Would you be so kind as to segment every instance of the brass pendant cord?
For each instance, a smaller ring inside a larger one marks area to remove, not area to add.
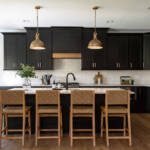
[[[95,24],[94,27],[95,27],[94,31],[96,32],[96,8],[95,10],[95,18],[94,16],[95,20]]]
[[[37,24],[35,38],[36,39],[32,41],[30,45],[30,49],[37,50],[44,50],[45,49],[44,42],[40,40],[39,26],[39,15],[38,17],[39,10],[41,7],[42,6],[37,6],[35,7],[37,16],[36,15],[37,23],[36,21]]]
[[[38,14],[38,9],[40,8],[36,8],[37,12],[37,34],[39,31],[39,22],[38,24],[39,19]]]
[[[100,8],[98,6],[94,6],[96,7],[93,7],[94,12],[95,10],[94,15],[95,15],[94,18],[94,29],[92,41],[91,39],[88,44],[88,49],[102,49],[103,47],[102,48],[102,43],[97,37],[96,24],[96,10]]]

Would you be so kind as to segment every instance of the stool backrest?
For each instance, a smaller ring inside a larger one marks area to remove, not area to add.
[[[71,92],[71,104],[74,105],[91,105],[95,104],[95,95],[94,91],[90,90],[74,90],[72,91]]]
[[[37,90],[36,93],[36,104],[39,105],[47,105],[45,104],[50,105],[59,105],[60,103],[60,92],[57,90]]]
[[[127,90],[109,90],[107,91],[106,92],[105,105],[127,105],[125,106],[130,105],[130,92]]]
[[[23,105],[25,102],[25,92],[22,90],[1,90],[0,93],[0,104],[3,105]]]

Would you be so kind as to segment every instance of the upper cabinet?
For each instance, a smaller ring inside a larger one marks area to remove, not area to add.
[[[101,39],[101,41],[103,45],[103,49],[97,50],[92,50],[87,48],[89,41],[93,38],[93,34],[94,30],[93,28],[84,28],[82,33],[83,37],[82,42],[82,49],[81,53],[82,57],[82,70],[101,70],[105,69],[106,64],[105,63],[105,54],[106,42],[105,38],[106,40],[106,35],[107,29],[103,28],[97,28],[97,36],[100,41]]]
[[[52,27],[52,47],[53,53],[79,53],[81,52],[82,38],[82,28],[80,27]]]
[[[40,38],[44,43],[46,48],[45,50],[30,50],[30,44],[35,38],[36,28],[26,28],[27,33],[4,33],[4,69],[13,70],[19,69],[20,63],[28,64],[34,66],[38,70],[48,70],[53,69],[53,58],[81,58],[81,65],[82,70],[133,70],[150,69],[150,33],[146,34],[134,33],[107,33],[108,29],[106,28],[97,28],[98,38],[103,43],[103,49],[97,50],[92,50],[87,48],[89,41],[93,38],[93,34],[94,28],[69,27],[57,27],[47,28],[39,28]]]
[[[143,46],[142,48],[143,42],[143,38],[142,34],[131,34],[121,33],[115,34],[117,33],[111,33],[113,34],[108,34],[107,41],[107,56],[106,54],[107,68],[109,70],[138,70],[142,69],[143,59]]]
[[[25,64],[26,62],[26,33],[3,33],[4,35],[4,69],[7,70],[15,70],[19,69],[21,63]]]
[[[118,70],[122,69],[120,70],[128,69],[128,37],[127,35],[117,34],[109,34],[107,38],[107,40],[106,59],[107,69],[112,70],[116,69]]]
[[[26,28],[27,32],[27,62],[30,66],[31,65],[35,67],[35,69],[40,70],[49,70],[53,68],[52,52],[51,43],[51,32],[50,28],[39,28],[40,38],[44,43],[46,48],[45,50],[31,50],[30,47],[30,43],[35,39],[36,29],[37,28]]]
[[[143,68],[146,69],[150,69],[150,33],[146,34],[144,34],[143,43]]]
[[[129,69],[134,70],[139,70],[143,69],[143,35],[141,34],[129,34],[128,39],[128,49],[129,61],[128,59],[129,65]]]

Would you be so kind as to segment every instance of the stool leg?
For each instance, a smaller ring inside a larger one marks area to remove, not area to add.
[[[22,136],[22,146],[24,146],[25,142],[25,130],[26,118],[24,111],[23,114],[23,123]]]
[[[104,116],[103,118],[103,112],[101,112],[101,137],[103,137],[103,120]]]
[[[8,135],[8,116],[5,112],[4,118],[5,116],[5,126],[6,130],[5,134]]]
[[[70,145],[72,148],[73,144],[73,116],[71,112],[70,114]]]
[[[93,140],[93,144],[94,148],[96,145],[96,141],[95,136],[96,138],[95,133],[95,112],[93,112],[92,119],[92,130]]]
[[[63,128],[62,115],[62,110],[61,112],[61,137],[63,137]]]
[[[123,124],[124,132],[124,136],[126,136],[126,114],[123,118]]]
[[[109,137],[108,124],[108,115],[109,114],[105,113],[105,119],[106,131],[106,143],[108,147],[109,145]]]
[[[31,119],[30,110],[28,113],[28,125],[29,131],[29,135],[31,135]]]
[[[61,117],[61,113],[59,111],[58,116],[58,144],[60,147],[61,134],[61,123],[60,119]]]
[[[36,133],[35,133],[35,146],[37,146],[38,145],[38,129],[39,129],[39,117],[38,114],[36,114],[36,126],[35,127],[36,129],[35,129],[36,130]],[[36,112],[37,113],[37,112]]]
[[[132,144],[131,137],[131,122],[130,113],[128,113],[128,130],[129,134],[128,132],[129,136],[129,146],[133,145]]]

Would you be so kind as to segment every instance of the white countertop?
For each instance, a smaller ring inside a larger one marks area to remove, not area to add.
[[[78,86],[83,87],[124,87],[128,86],[133,87],[141,87],[139,86],[144,87],[150,87],[150,84],[140,84],[128,85],[114,84],[100,84],[100,85],[92,83],[80,83],[80,85]],[[14,87],[12,86],[17,87],[22,87],[22,85],[18,84],[14,85],[10,85],[0,84],[1,87]],[[51,85],[45,85],[39,84],[40,85],[35,84],[37,85],[32,84],[33,87],[51,87]]]
[[[65,89],[60,90],[60,93],[63,94],[70,94],[71,92],[71,90],[91,90],[95,91],[95,94],[105,94],[107,90],[124,90],[120,88],[71,88],[67,90]],[[26,94],[35,94],[36,92],[36,90],[52,90],[52,88],[27,88],[29,89],[21,88],[13,88],[9,90],[24,90]],[[135,93],[131,91],[131,94],[133,94]]]

